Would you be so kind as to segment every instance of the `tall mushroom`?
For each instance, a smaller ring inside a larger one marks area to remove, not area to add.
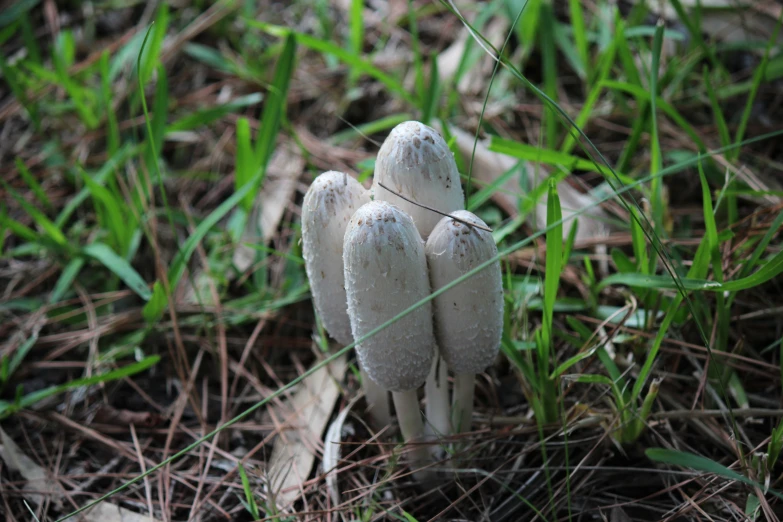
[[[455,375],[453,404],[459,432],[469,431],[473,407],[475,376],[492,364],[498,352],[502,334],[504,305],[500,264],[496,261],[464,281],[434,298],[435,333],[442,355]],[[483,263],[497,256],[497,249],[491,233],[444,216],[430,234],[425,247],[429,267],[432,290],[436,291]],[[462,210],[450,214],[462,221],[486,227],[482,220],[470,212]]]
[[[357,180],[342,172],[328,171],[316,177],[305,195],[302,212],[302,244],[306,270],[316,310],[328,334],[344,346],[353,342],[350,321],[348,316],[343,265],[343,240],[349,220],[356,210],[370,200],[366,190]],[[372,418],[382,427],[391,422],[387,393],[368,378],[360,364],[362,383]]]
[[[375,199],[392,203],[410,215],[423,239],[427,238],[440,219],[441,215],[418,205],[422,205],[447,213],[464,208],[464,198],[457,166],[452,153],[445,141],[435,129],[416,121],[406,121],[395,126],[380,148],[375,165],[373,191]],[[427,428],[430,435],[441,435],[449,432],[449,415],[447,369],[437,356],[425,385]],[[383,188],[390,188],[394,193]]]
[[[373,201],[359,208],[352,217],[345,234],[343,254],[348,310],[353,336],[358,340],[430,294],[426,260],[423,242],[411,218],[403,211],[391,204],[381,201]],[[430,370],[434,354],[434,340],[431,305],[430,301],[356,346],[360,363],[366,370],[370,378],[383,388],[391,391],[403,437],[408,442],[422,440],[423,426],[416,391],[424,382]],[[421,465],[428,463],[429,452],[425,446],[414,448],[414,463]]]
[[[464,208],[464,198],[456,163],[452,153],[445,141],[435,129],[416,121],[407,121],[395,126],[380,148],[375,165],[373,189],[375,199],[392,203],[411,216],[422,238],[426,240],[428,236],[440,219],[440,215],[415,204],[426,205],[447,214]],[[381,183],[416,203],[412,203],[380,187]]]

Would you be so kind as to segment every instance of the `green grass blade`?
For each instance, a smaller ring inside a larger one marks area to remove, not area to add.
[[[74,380],[60,385],[54,386],[25,395],[21,399],[18,404],[9,403],[5,401],[0,401],[0,418],[4,418],[13,413],[22,409],[30,407],[40,401],[50,397],[72,389],[104,383],[126,378],[148,369],[159,362],[160,357],[156,355],[149,356],[138,362],[104,373],[85,378]]]
[[[68,241],[58,225],[47,218],[45,214],[28,202],[9,185],[4,180],[0,180],[5,188],[33,220],[44,232],[49,240],[58,247],[68,250],[70,249]]]
[[[141,81],[144,85],[150,81],[153,71],[160,66],[160,55],[168,26],[169,19],[168,4],[164,2],[161,3],[156,17],[153,23],[153,29],[149,43],[146,47],[146,52],[142,59],[142,65],[139,72]]]
[[[782,11],[773,32],[768,42],[761,62],[754,72],[752,82],[752,86],[745,105],[735,137],[735,143],[740,142],[744,137],[759,87],[765,76],[770,57],[771,50],[775,45],[777,41],[777,36],[783,22],[783,13]],[[731,160],[739,157],[739,149],[735,149],[737,151],[730,156]]]
[[[729,144],[731,139],[729,133],[728,125],[727,125],[723,111],[718,100],[707,69],[706,66],[703,70],[702,80],[703,84],[706,88],[712,109],[714,119],[721,145],[725,146]]]
[[[658,131],[657,114],[658,80],[659,63],[662,50],[664,25],[662,20],[658,21],[653,42],[652,63],[649,82],[650,88],[650,117],[651,153],[650,171],[652,175],[658,173],[662,166],[662,156]],[[660,178],[655,178],[651,186],[651,201],[653,220],[657,233],[664,233],[664,215],[665,203],[663,199],[663,185]]]
[[[294,69],[296,54],[296,39],[293,34],[288,34],[285,39],[283,50],[278,60],[272,84],[265,100],[260,129],[255,149],[256,164],[264,173],[276,145],[277,136],[281,121],[284,117],[286,104],[290,82]]]
[[[249,121],[244,117],[238,119],[236,126],[236,145],[237,149],[235,163],[235,190],[239,189],[253,177],[255,160],[253,151]],[[251,190],[241,203],[241,207],[247,214],[251,211],[253,203],[255,199],[255,193]]]
[[[95,182],[100,184],[104,183],[109,176],[122,165],[142,149],[143,145],[135,145],[125,144],[112,156],[103,165],[92,177]],[[55,224],[59,227],[63,227],[76,210],[80,207],[90,194],[89,190],[85,187],[65,205],[55,220]]]
[[[82,250],[83,254],[100,262],[108,269],[116,275],[132,290],[144,300],[148,301],[152,295],[148,285],[138,273],[126,260],[118,255],[108,246],[102,243],[95,243],[85,246]]]
[[[72,287],[74,281],[83,267],[85,263],[84,257],[76,257],[67,264],[63,270],[48,300],[49,304],[54,304],[60,301]]]
[[[710,459],[690,453],[674,450],[658,448],[651,448],[644,451],[647,457],[656,462],[675,465],[717,475],[727,479],[743,483],[763,491],[770,493],[780,499],[783,499],[783,494],[772,489],[768,489],[764,486]]]
[[[590,78],[590,65],[588,44],[583,12],[582,11],[582,3],[578,0],[569,0],[569,9],[571,25],[573,32],[574,40],[583,69],[585,74],[584,78]]]
[[[42,205],[48,209],[52,209],[53,207],[48,197],[43,189],[21,159],[17,158],[15,162],[20,175],[31,190],[36,198]]]
[[[248,24],[275,36],[286,37],[290,34],[294,35],[298,43],[318,52],[333,55],[341,61],[381,82],[393,93],[408,102],[417,105],[416,97],[411,95],[402,85],[402,84],[367,61],[330,42],[316,38],[307,34],[294,31],[284,27],[269,24],[255,20],[247,20]]]

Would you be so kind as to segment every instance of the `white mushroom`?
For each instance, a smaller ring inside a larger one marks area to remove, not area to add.
[[[344,238],[344,266],[349,315],[354,338],[358,340],[430,294],[423,242],[411,218],[403,211],[387,202],[373,201],[363,206],[352,216]],[[406,442],[421,440],[423,435],[423,424],[416,391],[424,382],[430,370],[434,354],[434,342],[431,303],[427,302],[417,309],[356,346],[359,361],[374,382],[392,393],[402,434]],[[420,465],[428,462],[428,450],[422,446],[414,450],[414,461]]]
[[[455,374],[455,385],[453,403],[459,432],[469,430],[472,416],[475,374],[482,372],[492,364],[498,352],[502,333],[504,305],[500,264],[495,262],[454,287],[439,295],[433,300],[436,338],[443,358]],[[443,217],[429,236],[425,249],[430,270],[430,279],[434,292],[497,255],[497,248],[490,233],[447,217]],[[461,210],[450,214],[460,220],[486,227],[482,220],[468,211]]]
[[[432,128],[417,121],[407,121],[396,126],[385,140],[379,151],[375,166],[373,185],[374,199],[392,203],[410,215],[422,236],[425,240],[442,216],[436,213],[411,203],[379,186],[380,182],[400,194],[420,204],[448,213],[464,208],[464,197],[456,164],[452,152],[438,132]]]
[[[398,206],[411,216],[421,235],[425,240],[442,216],[420,205],[448,213],[464,208],[464,199],[458,169],[452,153],[441,136],[435,129],[416,121],[406,121],[396,126],[385,140],[378,154],[374,173],[373,192],[376,200],[388,201]],[[437,354],[425,387],[427,427],[428,435],[433,438],[450,433],[450,413],[448,389],[448,370]],[[383,187],[391,189],[395,194]],[[437,452],[434,446],[433,453]]]
[[[343,240],[350,218],[358,208],[370,201],[368,193],[357,180],[342,172],[328,171],[315,178],[305,195],[302,211],[302,231],[303,255],[315,308],[326,330],[335,340],[344,345],[352,344],[353,340],[347,309],[347,301],[344,282],[343,257]],[[362,383],[371,414],[377,423],[382,426],[389,424],[391,419],[388,401],[388,394],[368,378],[364,369],[360,367]]]

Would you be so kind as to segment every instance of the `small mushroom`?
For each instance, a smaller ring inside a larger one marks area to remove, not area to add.
[[[350,219],[359,207],[370,201],[369,194],[357,180],[342,172],[328,171],[318,176],[311,184],[304,198],[302,213],[302,244],[306,270],[316,310],[328,334],[344,346],[354,341],[347,309],[343,264],[343,239]],[[378,425],[385,426],[391,422],[388,400],[388,393],[380,388],[367,377],[364,369],[360,367],[362,383],[371,414]]]
[[[411,218],[404,211],[385,201],[373,201],[363,206],[352,216],[344,238],[344,265],[348,310],[353,336],[358,340],[427,296],[430,290],[423,242]],[[420,307],[356,346],[359,361],[373,381],[385,389],[391,391],[403,437],[406,442],[419,441],[423,438],[423,424],[416,391],[423,384],[429,373],[434,355],[434,342],[431,303],[427,302]],[[415,464],[427,464],[429,452],[425,446],[419,446],[413,452]]]
[[[420,204],[448,213],[464,208],[464,198],[456,163],[452,153],[445,141],[435,129],[416,121],[407,121],[398,125],[393,129],[380,148],[375,165],[373,185],[374,199],[391,202],[411,216],[421,235],[425,240],[442,216],[436,213],[411,203],[379,186],[380,182],[400,194]]]
[[[469,431],[472,414],[475,376],[492,364],[498,352],[502,335],[504,302],[500,264],[495,262],[433,299],[436,338],[441,351],[441,355],[455,375],[453,402],[459,432]],[[497,249],[491,233],[444,216],[429,236],[425,247],[432,289],[436,291],[483,263],[497,255]],[[463,221],[486,227],[482,220],[468,211],[460,210],[450,214]]]

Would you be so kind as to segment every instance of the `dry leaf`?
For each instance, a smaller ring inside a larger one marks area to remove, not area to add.
[[[143,515],[115,505],[105,501],[99,503],[95,506],[81,515],[85,522],[158,522],[158,520],[148,515]]]
[[[2,444],[0,448],[0,456],[9,468],[21,474],[28,484],[28,489],[33,489],[41,493],[29,493],[25,495],[36,507],[41,505],[48,496],[54,502],[58,509],[62,508],[61,496],[63,492],[59,486],[58,482],[50,477],[46,470],[21,451],[17,444],[0,427],[0,440]],[[139,514],[106,501],[102,501],[92,508],[81,514],[81,520],[88,522],[159,522],[151,516]]]
[[[700,12],[701,30],[711,38],[721,42],[767,42],[774,32],[777,20],[781,15],[783,7],[772,2],[756,0],[680,0],[685,10],[694,10],[698,5]],[[679,17],[671,2],[664,2],[652,1],[647,4],[653,13],[673,23],[679,23]],[[783,42],[783,34],[778,36],[778,43]],[[764,49],[758,49],[757,53],[762,53]]]
[[[340,448],[341,437],[344,424],[348,414],[353,406],[361,396],[357,396],[342,410],[333,423],[329,426],[324,442],[324,448],[322,462],[322,467],[326,475],[325,479],[327,490],[332,501],[332,505],[336,506],[340,504],[340,495],[337,481],[338,477],[336,471],[341,455]]]
[[[57,481],[51,478],[47,472],[33,460],[24,453],[5,431],[0,428],[0,440],[2,444],[0,448],[0,457],[10,469],[19,473],[29,483],[29,488],[41,493],[29,493],[25,496],[37,507],[41,505],[48,496],[59,508],[62,504],[60,498],[61,490]]]
[[[463,31],[456,40],[437,56],[439,78],[442,83],[449,83],[456,73],[461,62],[470,36],[467,31]],[[496,62],[488,56],[481,56],[475,67],[471,69],[469,74],[463,74],[457,86],[457,91],[463,94],[479,94],[486,88],[488,79],[491,75]],[[508,20],[504,17],[494,17],[482,32],[494,47],[499,49],[503,44],[508,28]],[[471,22],[472,15],[468,15],[467,19]]]
[[[330,364],[320,369],[302,381],[289,406],[293,409],[293,413],[285,422],[294,429],[284,431],[276,439],[269,462],[269,491],[273,494],[279,509],[284,509],[292,504],[300,495],[299,487],[308,477],[313,467],[316,453],[331,413],[340,394],[338,383],[342,380],[346,369],[346,356],[343,355]]]

